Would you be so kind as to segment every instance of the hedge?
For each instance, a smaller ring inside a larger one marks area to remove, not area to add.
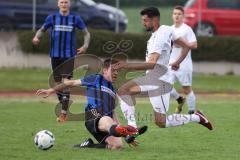
[[[110,57],[114,54],[120,52],[127,54],[130,59],[137,59],[141,60],[145,59],[145,56],[147,41],[150,35],[151,34],[129,34],[131,33],[117,34],[112,32],[106,31],[94,30],[90,30],[91,36],[91,41],[90,46],[87,53],[96,55],[100,57]],[[198,49],[192,51],[192,56],[194,61],[221,61],[240,62],[240,52],[239,47],[240,41],[240,37],[198,37]],[[21,48],[24,52],[29,53],[40,53],[49,54],[50,46],[49,34],[45,34],[39,46],[33,46],[31,42],[34,33],[30,31],[21,31],[23,32],[18,32],[18,36]],[[77,38],[77,44],[83,44],[83,38],[79,31]],[[104,44],[109,44],[107,48],[104,48]],[[80,48],[80,45],[76,46]]]
[[[194,50],[193,51],[192,56],[194,61],[223,61],[236,62],[240,62],[240,46],[239,48],[240,41],[240,37],[215,37],[211,38],[207,37],[199,37],[198,40],[198,49]]]
[[[145,58],[146,42],[148,38],[148,34],[144,35],[136,34],[117,34],[112,32],[106,31],[96,30],[98,31],[92,30],[90,30],[91,38],[90,46],[89,47],[87,53],[96,55],[100,57],[110,57],[114,54],[120,52],[127,54],[129,58],[139,59],[143,59]],[[18,34],[20,45],[23,51],[27,53],[40,53],[49,54],[50,46],[50,39],[49,34],[45,34],[42,38],[42,40],[39,46],[35,46],[31,44],[31,40],[34,35],[34,33],[30,31],[21,31],[23,32],[18,32]],[[77,32],[77,39],[78,49],[83,43],[83,37],[81,32]],[[109,51],[103,48],[104,44],[106,44],[107,43],[111,43],[109,49],[110,47],[111,51]],[[130,44],[128,43],[132,44],[129,49],[127,46],[122,46],[125,44]],[[116,46],[117,47],[111,49],[111,45],[115,44]],[[123,42],[128,42],[126,43]]]

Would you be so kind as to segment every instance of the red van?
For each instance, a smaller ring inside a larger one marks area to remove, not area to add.
[[[240,0],[188,0],[184,7],[185,9],[185,23],[192,27],[196,34],[199,35],[207,36],[220,35],[225,35],[240,36]]]

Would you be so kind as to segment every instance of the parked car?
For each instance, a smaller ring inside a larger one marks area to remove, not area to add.
[[[192,27],[195,32],[199,35],[205,35],[209,36],[218,35],[229,35],[236,36],[236,35],[240,36],[240,0],[188,0],[186,4],[185,5],[185,23]],[[199,20],[201,21],[201,25],[198,30]]]
[[[72,0],[72,6],[71,11],[76,13],[80,15],[83,19],[87,25],[89,27],[97,29],[104,29],[114,31],[116,24],[116,16],[119,20],[119,31],[122,32],[126,31],[128,21],[126,16],[123,11],[111,6],[104,4],[100,3],[96,3],[91,0]],[[0,29],[4,30],[17,29],[32,29],[33,5],[33,0],[0,0]],[[48,14],[55,13],[58,9],[56,4],[56,0],[36,0],[37,4],[36,5],[36,28],[40,28]]]

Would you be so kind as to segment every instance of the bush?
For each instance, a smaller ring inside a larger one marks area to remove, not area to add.
[[[113,54],[121,52],[126,53],[130,59],[135,59],[144,60],[145,58],[146,49],[147,41],[150,35],[151,34],[132,34],[128,33],[122,34],[118,34],[108,31],[90,30],[91,36],[91,42],[88,51],[89,54],[93,54],[100,57],[111,57]],[[215,37],[211,38],[207,37],[198,37],[198,49],[192,51],[192,56],[194,61],[223,61],[240,62],[240,53],[239,51],[240,37]],[[18,32],[19,40],[22,50],[27,53],[40,53],[49,54],[50,48],[50,39],[48,34],[45,34],[39,46],[33,46],[31,42],[34,33],[30,31],[26,31],[22,32]],[[76,47],[80,47],[83,42],[83,38],[82,33],[78,32],[77,44],[80,44]],[[105,44],[110,44],[107,48]]]
[[[96,55],[100,57],[110,57],[114,54],[117,53],[122,52],[128,55],[128,57],[136,59],[145,59],[146,44],[147,38],[148,40],[148,35],[145,36],[140,34],[117,34],[109,31],[91,30],[90,29],[91,39],[90,45],[88,49],[88,53]],[[50,39],[49,34],[44,34],[44,35],[41,40],[40,46],[36,46],[32,45],[31,41],[34,35],[34,33],[30,31],[25,31],[23,32],[18,32],[18,34],[20,45],[23,51],[27,53],[40,53],[49,54],[50,48]],[[77,44],[80,44],[76,47],[78,48],[82,46],[80,45],[83,44],[83,36],[81,32],[77,32]],[[111,47],[110,46],[111,51],[107,51],[107,50],[103,48],[105,43],[111,43],[112,45],[116,44],[116,47],[111,49]],[[129,45],[130,44],[129,48],[127,45]]]
[[[211,38],[207,37],[199,37],[198,40],[198,49],[192,51],[192,56],[194,61],[225,61],[236,62],[240,62],[240,50],[239,52],[240,37],[215,37]]]

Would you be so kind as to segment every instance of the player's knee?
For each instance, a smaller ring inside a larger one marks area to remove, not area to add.
[[[104,116],[102,117],[101,117],[99,121],[103,121],[103,123],[109,122],[113,122],[112,118],[108,116]]]
[[[192,91],[187,90],[183,90],[184,94],[187,95]]]
[[[185,87],[183,87],[183,91],[185,95],[187,95],[192,91],[191,87],[187,86]]]
[[[98,129],[101,131],[108,131],[110,127],[114,124],[114,122],[111,117],[107,116],[105,116],[101,118],[98,123]]]
[[[155,123],[158,127],[162,128],[166,128],[166,124],[165,121],[155,121]]]

